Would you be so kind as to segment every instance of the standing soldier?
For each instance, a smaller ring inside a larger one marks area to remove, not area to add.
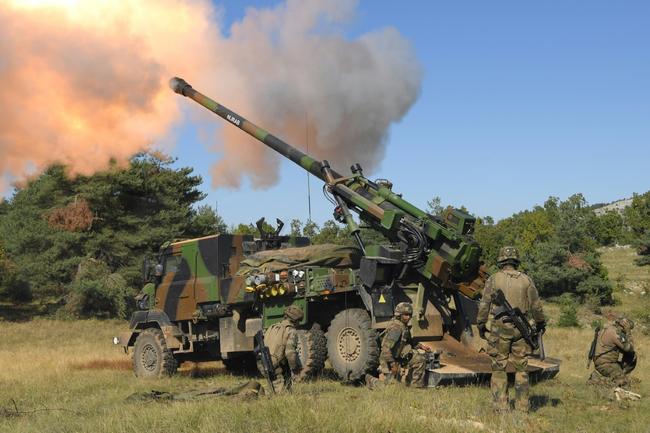
[[[522,337],[521,333],[505,315],[502,307],[494,303],[497,292],[502,291],[507,301],[514,308],[518,308],[535,321],[538,332],[545,330],[545,319],[537,290],[531,278],[517,269],[520,262],[518,252],[515,247],[502,247],[496,262],[500,269],[487,280],[478,310],[477,323],[481,338],[486,339],[488,315],[492,318],[488,341],[488,353],[492,359],[491,389],[495,410],[504,411],[511,409],[508,397],[508,383],[506,367],[509,360],[515,369],[515,409],[525,412],[529,411],[529,381],[526,369],[531,348]]]
[[[280,322],[273,325],[266,330],[264,334],[264,341],[269,350],[276,378],[273,382],[274,388],[277,393],[290,390],[292,382],[292,375],[299,377],[301,370],[300,362],[297,351],[298,343],[298,339],[295,326],[303,319],[303,312],[301,308],[297,306],[291,305],[285,309],[284,315],[284,319]]]
[[[592,360],[594,364],[595,370],[591,375],[588,382],[592,384],[605,384],[617,387],[627,388],[630,384],[628,375],[635,369],[637,359],[633,344],[631,332],[634,326],[634,322],[621,314],[612,325],[607,326],[601,331],[596,336]]]
[[[380,371],[383,383],[387,384],[394,380],[404,379],[405,384],[420,388],[424,386],[425,359],[419,350],[430,352],[430,348],[419,343],[414,343],[411,336],[409,323],[413,313],[412,305],[407,302],[401,302],[396,306],[393,318],[384,331],[381,343],[380,361]],[[401,376],[403,366],[410,370],[410,380]],[[371,386],[377,379],[366,377]]]

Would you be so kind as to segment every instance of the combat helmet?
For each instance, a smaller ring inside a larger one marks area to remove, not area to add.
[[[295,305],[291,305],[286,308],[283,315],[292,321],[297,322],[302,321],[302,320],[304,316],[303,310],[299,307]]]
[[[394,313],[395,317],[398,317],[405,314],[412,315],[413,313],[413,308],[411,303],[405,302],[399,302],[395,308]]]
[[[614,323],[622,328],[627,332],[628,332],[634,328],[634,322],[626,316],[622,314],[621,314],[616,317]]]
[[[518,250],[512,246],[505,246],[500,249],[497,259],[497,264],[501,266],[501,265],[510,264],[519,265],[520,261]]]

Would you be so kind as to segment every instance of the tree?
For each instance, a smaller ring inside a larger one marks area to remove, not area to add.
[[[63,207],[74,199],[74,183],[67,177],[64,166],[56,165],[49,168],[38,177],[29,181],[25,187],[17,189],[7,203],[6,213],[0,222],[0,232],[7,256],[15,266],[15,277],[21,281],[28,281],[32,292],[39,294],[61,295],[65,284],[71,281],[75,268],[83,254],[82,246],[87,234],[80,232],[72,232],[55,229],[48,224],[47,217],[52,210]]]
[[[303,228],[303,236],[305,236],[311,238],[315,238],[319,231],[319,228],[317,224],[311,220],[308,220]]]
[[[341,244],[345,245],[349,243],[350,239],[346,229],[340,226],[333,220],[328,220],[324,222],[322,229],[312,238],[312,244],[322,244],[326,243]]]
[[[596,305],[612,303],[612,288],[596,250],[597,243],[594,237],[595,216],[581,194],[576,194],[563,201],[551,196],[542,206],[520,212],[493,225],[486,224],[481,219],[477,222],[475,237],[483,249],[485,262],[495,270],[498,251],[503,245],[513,245],[519,249],[522,269],[531,275],[542,295],[548,297],[557,297],[566,293],[573,294],[578,300]]]
[[[613,244],[620,243],[625,238],[624,223],[622,215],[615,211],[609,211],[601,215],[591,218],[588,222],[588,231],[598,244],[604,246],[615,245]]]
[[[633,197],[632,204],[624,210],[625,221],[633,235],[633,244],[637,247],[637,251],[640,256],[635,262],[639,266],[650,265],[650,190],[642,195],[636,194]]]
[[[217,211],[208,205],[203,205],[192,211],[191,221],[185,235],[191,238],[201,237],[209,235],[224,233],[228,233],[228,228],[224,220],[217,212]]]
[[[192,206],[206,196],[196,188],[202,183],[201,177],[192,175],[193,169],[188,167],[172,169],[173,159],[151,154],[140,154],[133,157],[125,170],[115,166],[89,177],[77,177],[76,193],[88,201],[95,215],[95,219],[90,235],[83,245],[84,256],[95,258],[107,264],[111,271],[119,270],[130,286],[139,284],[142,257],[158,249],[163,242],[191,236],[194,211]]]
[[[251,223],[247,224],[241,223],[239,224],[231,227],[230,230],[231,233],[241,235],[246,235],[259,236],[259,234],[257,228]]]
[[[210,220],[208,210],[194,210],[193,205],[205,196],[197,188],[202,182],[201,177],[192,175],[192,168],[171,168],[173,160],[160,155],[139,154],[132,158],[128,167],[123,168],[113,165],[107,170],[88,176],[68,177],[65,167],[58,165],[50,167],[23,187],[17,189],[6,205],[0,224],[0,234],[4,242],[7,255],[15,265],[17,276],[21,281],[28,281],[35,296],[43,298],[54,296],[59,297],[67,293],[80,263],[87,258],[95,259],[105,264],[111,273],[119,272],[128,287],[134,288],[140,285],[140,270],[142,257],[155,251],[166,241],[195,234],[206,227],[205,221]],[[87,211],[80,205],[83,201],[88,207]]]
[[[302,222],[298,219],[293,219],[290,223],[290,235],[298,237],[298,236],[302,236]]]
[[[431,200],[427,201],[427,212],[432,215],[437,216],[441,216],[444,210],[444,208],[441,203],[441,198],[438,196],[434,196]]]

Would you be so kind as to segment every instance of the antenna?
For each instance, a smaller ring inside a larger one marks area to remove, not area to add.
[[[306,175],[307,177],[307,187],[308,209],[308,222],[312,221],[311,210],[311,205],[310,182],[310,174],[308,171]],[[309,125],[308,114],[305,110],[306,130],[306,153],[309,154]]]

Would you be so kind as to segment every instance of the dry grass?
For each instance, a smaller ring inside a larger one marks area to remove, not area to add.
[[[562,360],[561,372],[556,379],[533,386],[530,396],[536,411],[527,416],[515,413],[497,416],[492,412],[488,387],[474,387],[415,390],[397,386],[372,392],[326,380],[297,385],[294,394],[250,401],[222,397],[194,402],[132,403],[124,401],[132,393],[152,390],[184,390],[209,386],[231,386],[245,379],[229,375],[219,363],[186,366],[177,377],[145,382],[136,380],[129,370],[130,359],[111,344],[111,337],[123,329],[125,323],[113,321],[74,321],[33,320],[25,323],[3,322],[3,342],[0,348],[0,431],[15,432],[247,432],[418,432],[423,431],[468,432],[607,432],[650,433],[650,372],[642,367],[650,355],[650,337],[636,335],[641,367],[634,374],[641,382],[634,387],[646,398],[626,405],[619,404],[586,385],[585,355],[593,333],[588,326],[577,329],[549,328],[546,339],[547,353]],[[622,309],[635,300],[637,295],[624,295]],[[25,413],[12,417],[16,407]]]
[[[614,282],[621,281],[625,287],[627,294],[640,294],[644,291],[650,295],[650,266],[639,267],[634,264],[634,260],[638,257],[634,248],[628,247],[608,247],[600,249],[602,261],[608,271],[610,279]]]

